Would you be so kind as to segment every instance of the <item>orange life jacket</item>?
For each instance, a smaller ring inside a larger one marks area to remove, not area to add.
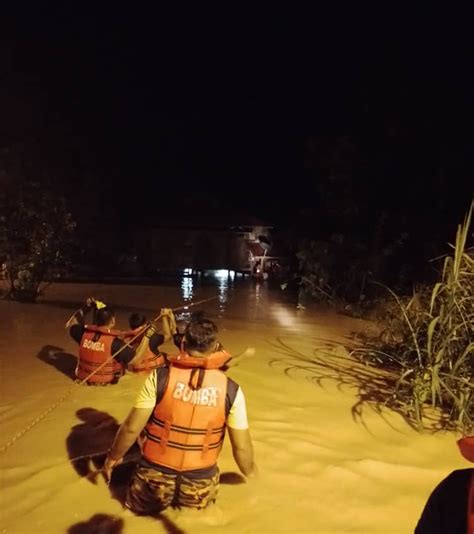
[[[215,369],[219,369],[225,365],[232,357],[232,355],[223,349],[212,354],[206,357],[194,357],[188,354],[182,349],[180,353],[168,356],[168,360],[172,363],[192,368]]]
[[[170,362],[168,381],[163,397],[158,403],[145,429],[142,451],[143,458],[150,463],[171,468],[177,471],[184,471],[212,467],[217,461],[225,436],[227,377],[223,372],[218,370],[223,361],[222,353],[216,353],[204,358],[196,358],[182,353],[168,358]]]
[[[76,370],[76,375],[78,379],[83,380],[94,371],[112,355],[112,344],[114,340],[121,335],[120,331],[92,325],[86,325],[84,334],[81,339],[79,350],[79,358]],[[99,371],[88,380],[88,383],[99,384],[107,384],[116,381],[123,373],[123,366],[113,358]]]
[[[135,373],[147,373],[158,367],[162,366],[166,363],[164,355],[163,353],[156,354],[151,351],[149,347],[149,340],[151,336],[155,331],[153,328],[148,328],[138,327],[138,328],[123,333],[123,337],[126,342],[131,339],[136,338],[130,345],[135,349],[135,356],[132,361],[130,361],[127,367],[131,371]],[[142,334],[137,336],[140,332]]]

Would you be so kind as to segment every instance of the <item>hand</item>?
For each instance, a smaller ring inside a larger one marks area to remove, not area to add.
[[[110,482],[113,469],[123,461],[123,457],[117,460],[112,459],[108,454],[107,456],[102,469],[103,475],[108,485]]]
[[[174,314],[172,310],[170,310],[169,323],[169,328],[171,332],[175,332],[177,331],[177,327],[176,320]]]

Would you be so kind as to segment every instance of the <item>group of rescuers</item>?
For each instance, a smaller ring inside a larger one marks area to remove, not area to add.
[[[217,462],[227,428],[234,458],[241,472],[248,478],[257,474],[249,431],[244,394],[238,384],[224,374],[224,370],[237,362],[218,342],[216,324],[198,313],[186,324],[177,324],[172,310],[165,308],[160,312],[161,332],[141,314],[132,314],[129,318],[130,331],[115,330],[115,318],[113,309],[90,297],[72,319],[70,334],[79,345],[79,354],[76,372],[77,379],[92,385],[116,384],[126,370],[148,375],[129,414],[119,429],[105,460],[103,470],[106,480],[110,481],[114,467],[120,464],[126,453],[137,442],[142,455],[127,493],[125,505],[137,515],[155,515],[169,506],[184,506],[200,509],[215,501],[219,486],[219,474]],[[454,472],[439,484],[428,500],[415,530],[415,534],[474,534],[474,468]],[[463,457],[474,463],[474,436],[468,436],[458,441]],[[179,351],[174,356],[160,352],[160,345],[172,338]],[[91,324],[85,324],[85,316],[93,310],[95,315]]]
[[[169,506],[183,506],[201,509],[215,501],[219,487],[219,474],[217,463],[227,428],[232,448],[233,456],[242,474],[249,478],[255,476],[257,471],[254,460],[244,395],[239,385],[223,372],[237,360],[222,348],[217,338],[218,330],[214,323],[198,313],[185,325],[177,325],[172,309],[163,308],[160,314],[161,332],[141,314],[132,314],[129,318],[130,331],[115,330],[115,315],[110,307],[93,298],[88,298],[83,306],[74,316],[69,330],[71,337],[80,345],[76,373],[77,379],[90,385],[107,385],[117,383],[126,370],[147,375],[133,407],[118,431],[105,459],[103,470],[106,480],[110,481],[114,467],[121,463],[128,450],[137,442],[140,448],[141,457],[126,496],[125,506],[138,515],[154,515]],[[160,352],[160,345],[172,338],[179,351],[173,356]],[[86,323],[85,318],[93,310],[92,324]]]

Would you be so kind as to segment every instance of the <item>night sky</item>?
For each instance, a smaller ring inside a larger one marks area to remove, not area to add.
[[[472,8],[462,7],[392,9],[381,4],[329,9],[186,8],[172,11],[134,5],[89,8],[77,3],[53,9],[42,5],[5,16],[2,34],[0,105],[1,115],[0,147],[42,172],[55,175],[69,193],[85,184],[106,191],[107,199],[131,220],[144,209],[158,211],[163,204],[179,207],[181,198],[203,191],[224,203],[276,221],[285,221],[314,203],[321,168],[320,153],[326,153],[343,139],[352,146],[349,165],[354,188],[361,187],[378,204],[419,204],[421,211],[431,208],[422,201],[435,182],[445,187],[458,221],[473,189],[474,21]],[[316,147],[316,164],[310,149]]]

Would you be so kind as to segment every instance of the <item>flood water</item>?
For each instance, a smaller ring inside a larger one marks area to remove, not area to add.
[[[296,296],[266,282],[245,281],[225,272],[212,272],[198,278],[186,276],[158,285],[55,284],[49,287],[37,304],[0,301],[0,342],[1,388],[0,399],[1,445],[14,442],[0,453],[0,533],[90,533],[127,534],[170,533],[174,534],[267,533],[411,533],[432,488],[453,469],[468,467],[457,452],[453,435],[418,434],[398,416],[386,412],[383,417],[368,409],[361,420],[354,419],[355,391],[341,383],[321,366],[321,351],[347,343],[352,333],[368,327],[365,322],[313,307],[298,310]],[[78,465],[74,458],[107,449],[120,422],[125,418],[144,379],[128,373],[115,387],[95,388],[74,385],[71,377],[78,349],[63,325],[88,296],[99,298],[115,308],[119,327],[126,328],[128,313],[140,310],[152,319],[162,307],[182,308],[177,316],[185,318],[196,309],[202,310],[218,324],[221,342],[235,355],[252,346],[256,354],[228,372],[241,386],[245,394],[256,460],[261,475],[247,484],[239,476],[227,440],[218,461],[222,475],[218,503],[199,513],[188,510],[168,510],[159,518],[136,517],[121,507],[119,490],[107,487],[101,478],[87,477],[95,468],[92,462]],[[213,299],[193,308],[191,303],[206,299]]]

